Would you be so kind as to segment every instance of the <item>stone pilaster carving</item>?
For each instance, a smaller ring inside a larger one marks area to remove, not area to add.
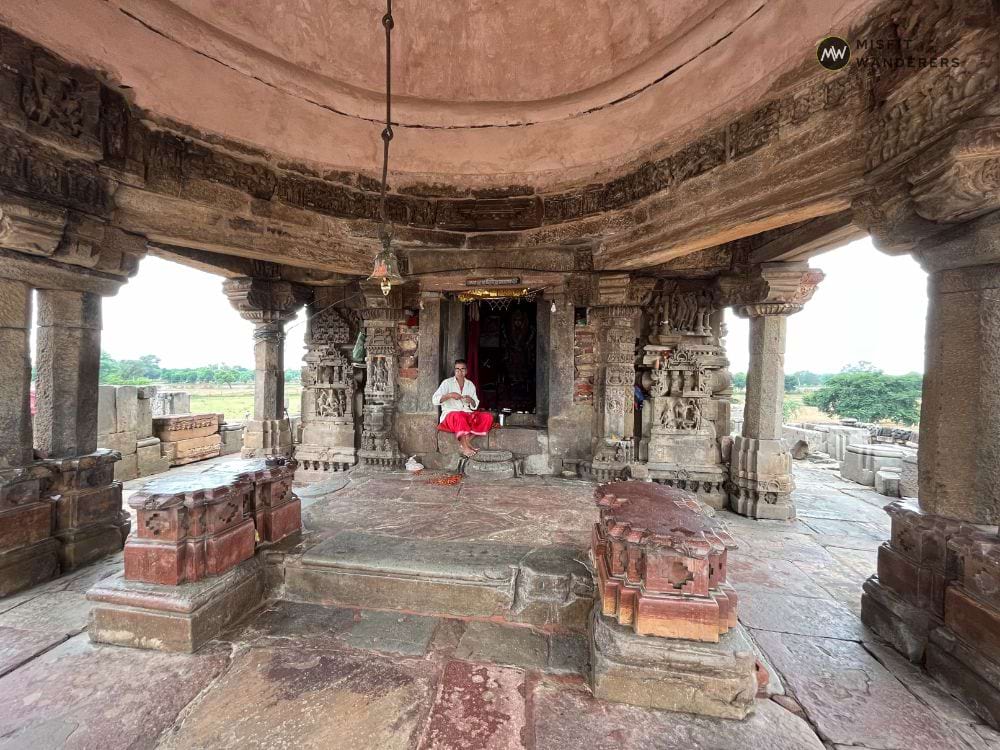
[[[353,320],[345,311],[330,307],[318,311],[310,318],[302,374],[302,438],[294,453],[300,465],[295,476],[300,481],[317,481],[329,476],[333,472],[344,471],[355,465],[357,458],[355,443],[355,371],[350,359],[350,350],[354,340]]]
[[[714,323],[719,306],[714,291],[706,285],[689,282],[666,281],[647,309],[650,335],[644,350],[641,384],[648,397],[643,406],[642,435],[639,444],[639,456],[653,480],[693,492],[699,499],[715,508],[725,507],[727,471],[721,455],[719,438],[728,434],[731,381],[726,357]]]
[[[734,438],[730,456],[730,506],[734,511],[754,518],[793,519],[796,513],[790,496],[794,486],[789,448],[781,436],[784,389],[784,353],[787,316],[800,310],[812,296],[823,274],[804,263],[763,263],[753,275],[742,284],[734,284],[732,279],[720,279],[720,288],[725,298],[736,307],[737,314],[750,318],[750,361],[742,435]]]
[[[379,293],[366,293],[367,308],[361,311],[366,341],[366,373],[361,448],[358,454],[364,466],[375,469],[397,469],[402,467],[404,458],[400,451],[395,429],[398,365],[398,349],[395,338],[397,322],[402,319],[398,288],[386,298]]]
[[[291,456],[292,438],[289,423],[284,413],[284,364],[283,360],[284,326],[309,299],[310,293],[305,287],[277,279],[240,277],[224,281],[223,288],[231,303],[244,319],[254,323],[255,383],[254,417],[244,427],[243,454],[244,458],[255,458],[273,455]]]
[[[640,311],[638,306],[615,305],[596,309],[595,317],[598,322],[598,368],[595,399],[599,427],[590,470],[595,479],[602,481],[625,477],[630,465],[635,462],[634,407],[636,321]]]

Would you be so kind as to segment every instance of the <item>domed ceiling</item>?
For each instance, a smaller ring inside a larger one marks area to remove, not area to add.
[[[707,128],[746,110],[808,60],[817,39],[864,13],[875,0],[847,0],[841,3],[741,0],[395,0],[393,44],[394,120],[398,120],[391,161],[393,188],[415,192],[517,186],[542,191],[585,182],[614,172],[650,153],[675,150]],[[153,118],[181,125],[207,137],[227,139],[260,152],[277,163],[288,160],[320,169],[376,175],[381,155],[378,120],[384,117],[384,36],[380,21],[385,6],[377,0],[28,0],[7,0],[0,9],[0,21],[76,63],[92,68],[131,90],[132,99]]]

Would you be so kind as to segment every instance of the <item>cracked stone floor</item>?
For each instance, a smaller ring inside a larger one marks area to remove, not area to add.
[[[590,696],[585,679],[587,653],[583,637],[487,622],[276,602],[191,656],[92,645],[87,638],[87,587],[121,569],[121,554],[0,602],[0,748],[360,748],[624,748],[725,750],[855,748],[878,750],[1000,750],[1000,737],[862,626],[859,618],[861,583],[874,571],[876,548],[888,534],[885,498],[816,464],[796,463],[798,521],[757,522],[720,512],[741,545],[731,559],[730,577],[740,594],[740,614],[779,683],[746,722],[717,720],[601,702]],[[346,528],[425,539],[545,543],[586,547],[595,513],[588,482],[528,478],[503,485],[432,486],[428,477],[374,476],[303,488],[308,545]],[[204,463],[175,471],[198,471]],[[125,486],[134,492],[143,480]]]

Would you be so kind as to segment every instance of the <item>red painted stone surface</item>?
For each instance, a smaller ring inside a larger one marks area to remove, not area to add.
[[[52,531],[52,504],[46,501],[33,503],[24,507],[0,512],[0,549],[12,549],[26,546],[44,539],[50,536]]]
[[[597,567],[603,615],[616,617],[620,624],[632,626],[640,634],[714,642],[736,624],[737,593],[726,583],[727,565],[727,548],[736,546],[731,536],[702,512],[698,503],[690,493],[649,483],[631,481],[601,485],[594,493],[602,514],[593,531],[592,544]]]
[[[498,750],[521,747],[521,734],[525,724],[524,687],[524,673],[519,670],[460,661],[450,661],[445,665],[440,692],[432,711],[427,729],[419,746],[420,750],[462,750],[475,747],[480,750]]]
[[[264,460],[232,461],[223,467],[213,467],[198,473],[152,480],[130,498],[129,503],[137,511],[137,534],[127,542],[125,554],[125,575],[127,579],[169,585],[176,585],[222,574],[254,555],[256,542],[273,543],[301,529],[301,505],[291,488],[296,462],[287,460],[272,464]]]

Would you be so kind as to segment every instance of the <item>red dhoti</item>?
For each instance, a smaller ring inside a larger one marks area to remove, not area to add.
[[[458,439],[470,433],[479,436],[485,436],[491,429],[493,422],[492,414],[482,411],[469,412],[459,411],[452,411],[447,414],[445,418],[439,425],[438,430],[455,433]]]

